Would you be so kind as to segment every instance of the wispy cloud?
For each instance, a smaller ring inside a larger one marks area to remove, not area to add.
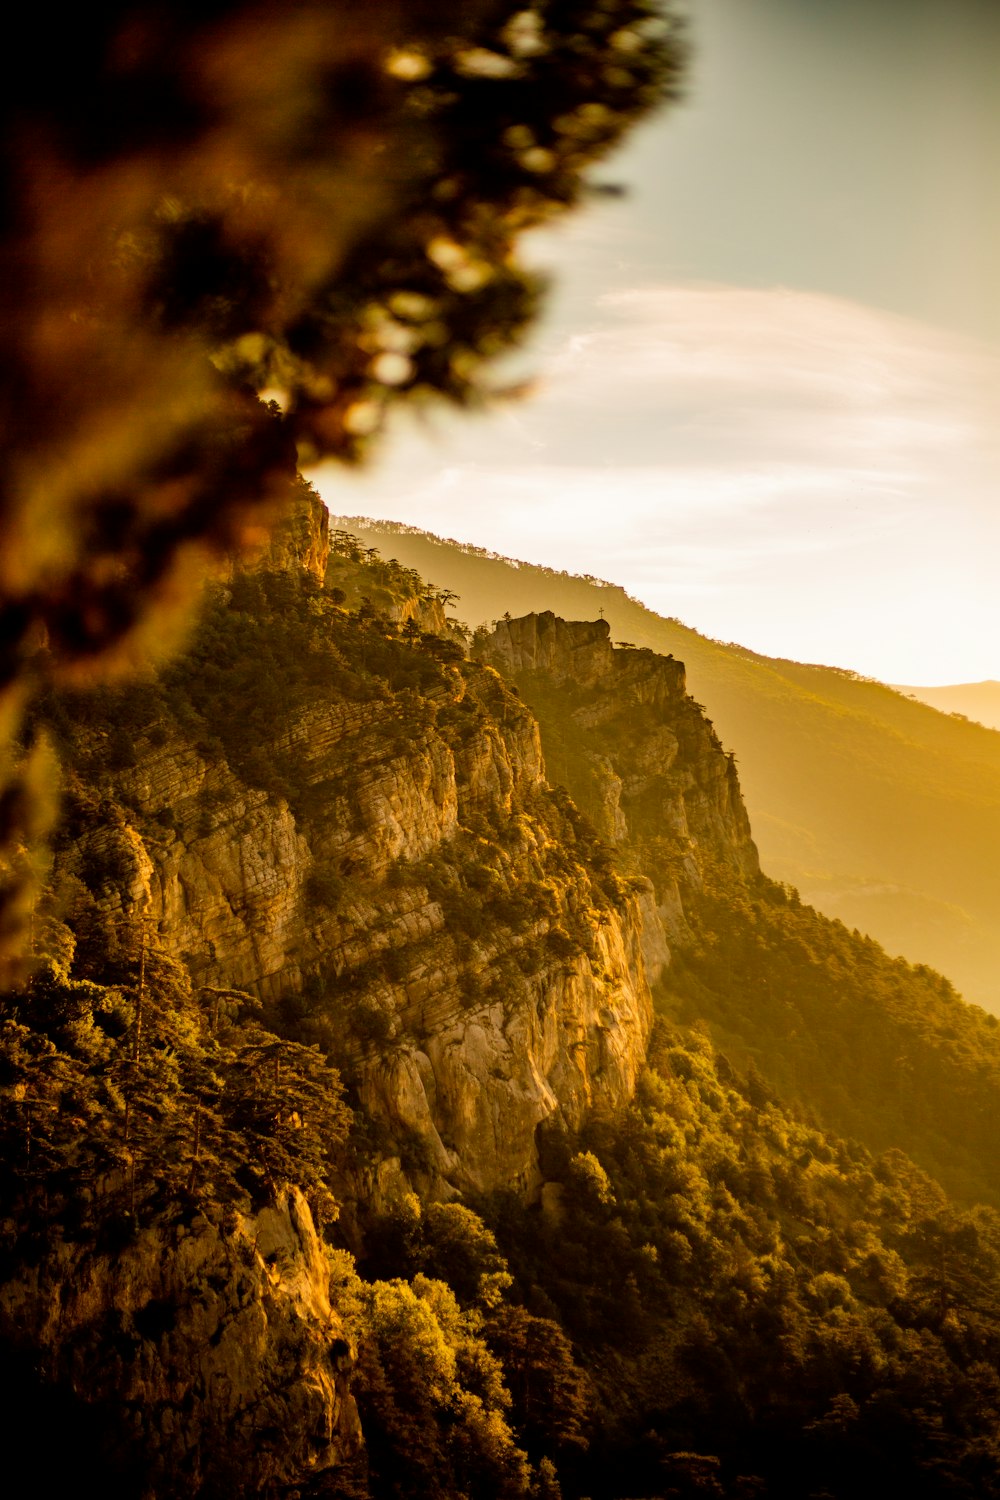
[[[1000,394],[1000,361],[993,352],[909,321],[826,296],[779,290],[687,286],[638,289],[602,296],[597,309],[608,321],[568,340],[548,367],[549,397],[554,407],[606,404],[627,416],[661,414],[669,423],[670,456],[696,436],[702,457],[711,457],[704,440],[708,429],[724,440],[782,461],[791,453],[806,453],[837,469],[853,452],[896,454],[910,472],[930,454],[951,460],[972,441],[989,440],[988,402]],[[646,428],[648,441],[662,444],[663,428]]]

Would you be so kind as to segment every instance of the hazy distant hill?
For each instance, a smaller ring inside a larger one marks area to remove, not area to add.
[[[983,682],[932,687],[897,686],[896,691],[913,697],[945,713],[957,713],[988,727],[1000,730],[1000,682],[989,680]]]
[[[690,691],[706,705],[725,745],[734,751],[764,869],[793,884],[819,909],[877,937],[890,951],[933,965],[951,977],[966,996],[1000,1013],[1000,733],[941,713],[882,684],[838,670],[765,657],[744,648],[707,639],[678,621],[657,615],[613,585],[499,557],[392,524],[337,517],[333,522],[459,595],[456,612],[471,625],[503,615],[550,609],[568,619],[594,618],[603,610],[615,638],[677,656],[687,664]]]

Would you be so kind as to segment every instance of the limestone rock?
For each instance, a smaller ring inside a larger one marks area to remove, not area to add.
[[[684,909],[685,892],[700,888],[705,861],[718,861],[750,880],[760,871],[733,758],[726,755],[702,709],[687,695],[684,665],[647,649],[611,645],[607,621],[567,622],[547,613],[501,621],[480,649],[482,659],[510,674],[529,703],[542,692],[549,716],[576,751],[575,758],[563,758],[569,787],[600,833],[624,852],[642,847],[641,867],[655,875],[655,890],[647,903],[643,942],[648,976],[654,982],[665,973],[670,961],[669,944],[691,940]]]
[[[238,1216],[225,1228],[202,1217],[188,1227],[148,1226],[117,1251],[92,1249],[68,1239],[7,1287],[0,1305],[0,1331],[10,1346],[35,1349],[39,1377],[71,1391],[99,1425],[104,1406],[137,1413],[136,1431],[119,1421],[105,1439],[111,1465],[125,1468],[138,1450],[153,1492],[176,1493],[180,1475],[193,1494],[206,1484],[213,1493],[254,1494],[349,1462],[360,1444],[360,1427],[348,1380],[353,1355],[340,1318],[329,1302],[327,1259],[305,1200],[296,1189],[287,1189],[275,1204],[250,1217]]]

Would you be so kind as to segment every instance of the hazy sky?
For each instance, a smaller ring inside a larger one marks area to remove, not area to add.
[[[628,199],[601,202],[531,249],[559,278],[549,315],[528,352],[541,381],[533,399],[483,419],[441,420],[431,433],[399,428],[376,469],[357,481],[315,475],[332,509],[400,520],[533,561],[605,577],[708,634],[774,654],[850,667],[893,681],[928,683],[1000,677],[1000,0],[696,0],[690,26],[694,52],[687,101],[646,128],[602,173],[631,187]]]

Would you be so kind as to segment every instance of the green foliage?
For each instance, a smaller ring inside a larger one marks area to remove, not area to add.
[[[404,1281],[374,1282],[365,1288],[364,1297],[368,1338],[361,1357],[359,1403],[363,1424],[369,1436],[373,1494],[379,1497],[421,1497],[438,1492],[466,1500],[510,1499],[529,1495],[529,1469],[525,1454],[519,1449],[506,1417],[511,1398],[503,1386],[500,1366],[481,1336],[481,1318],[462,1311],[448,1285],[418,1274],[410,1284]]]
[[[330,535],[330,550],[325,579],[325,588],[340,595],[338,602],[355,609],[365,602],[383,611],[398,612],[435,602],[452,601],[455,597],[428,584],[415,569],[405,567],[394,558],[382,558],[377,548],[364,546],[350,532],[334,529]],[[411,617],[403,628],[404,639],[419,640],[421,633],[419,625]]]
[[[874,943],[823,917],[766,880],[747,890],[715,873],[715,879],[687,902],[699,940],[679,954],[668,980],[671,1009],[684,1020],[705,1019],[733,1058],[754,1063],[786,1100],[796,1101],[843,1135],[862,1139],[872,1150],[903,1149],[961,1198],[1000,1204],[1000,1150],[991,1122],[1000,1106],[1000,1036],[982,1011],[963,1003],[947,980],[925,967],[890,958]]]
[[[495,1238],[477,1215],[460,1203],[430,1204],[423,1216],[420,1257],[423,1268],[430,1274],[447,1283],[463,1306],[496,1307],[510,1279],[506,1272],[506,1265],[498,1251]]]
[[[562,1459],[568,1451],[573,1459],[588,1446],[594,1396],[592,1385],[576,1361],[570,1341],[557,1322],[531,1315],[521,1306],[505,1306],[487,1321],[485,1332],[490,1346],[500,1362],[511,1397],[512,1419],[530,1457],[542,1463],[548,1457],[554,1474],[556,1470],[550,1454]]]
[[[329,1183],[349,1122],[336,1074],[317,1053],[266,1031],[253,1021],[227,1022],[213,1035],[207,1010],[197,1004],[181,967],[152,948],[139,957],[136,945],[122,947],[105,984],[73,978],[51,967],[42,967],[25,990],[3,998],[0,1020],[3,1029],[0,1133],[3,1195],[10,1209],[21,1214],[41,1246],[70,1220],[98,1236],[114,1223],[166,1212],[186,1217],[201,1209],[213,1214],[224,1204],[247,1207],[270,1199],[280,1184],[291,1181],[303,1187],[318,1213],[336,1213]]]
[[[458,1203],[429,1205],[425,1211],[412,1196],[371,1227],[363,1280],[344,1252],[332,1251],[331,1295],[360,1350],[354,1384],[369,1452],[368,1494],[375,1500],[438,1494],[478,1500],[478,1496],[558,1495],[557,1463],[585,1447],[591,1390],[560,1328],[503,1301],[511,1281],[493,1235],[476,1213]]]
[[[345,889],[345,880],[337,870],[327,865],[315,866],[307,878],[306,891],[306,901],[311,906],[319,906],[332,910],[336,909]]]
[[[182,9],[153,33],[144,6],[112,0],[85,24],[73,20],[56,40],[35,17],[25,17],[25,51],[49,58],[46,87],[10,80],[1,106],[8,139],[48,141],[47,150],[23,152],[22,174],[10,189],[3,229],[5,320],[12,381],[4,413],[10,436],[3,534],[20,539],[0,561],[9,614],[7,680],[19,673],[19,652],[44,634],[57,664],[106,658],[143,623],[171,618],[194,543],[225,551],[247,517],[288,490],[295,453],[356,461],[391,405],[434,397],[467,404],[484,399],[483,367],[518,341],[536,310],[540,284],[513,253],[520,234],[584,197],[587,168],[676,85],[681,57],[670,27],[645,0],[611,0],[581,16],[572,4],[550,3],[539,13],[492,0],[470,0],[448,19],[419,0],[359,11],[346,0],[314,0],[268,8],[222,0],[207,15]],[[65,536],[63,551],[24,542],[32,511]],[[50,429],[53,409],[66,414],[57,440]]]
[[[994,1368],[1000,1352],[1000,1219],[988,1208],[961,1214],[899,1153],[878,1158],[803,1124],[775,1105],[756,1106],[706,1040],[660,1021],[635,1104],[615,1120],[596,1120],[547,1159],[562,1188],[557,1206],[538,1214],[513,1201],[498,1201],[488,1210],[520,1295],[574,1338],[598,1390],[586,1469],[563,1459],[563,1485],[604,1496],[703,1492],[707,1473],[727,1496],[754,1474],[759,1496],[875,1494],[893,1476],[904,1476],[909,1493],[939,1496],[1000,1493],[996,1469],[990,1470],[1000,1399]],[[527,1314],[504,1314],[498,1339],[512,1340]]]
[[[119,739],[129,746],[128,764],[134,764],[143,744],[153,748],[174,734],[192,742],[211,763],[222,758],[251,785],[303,808],[315,791],[304,778],[300,747],[283,742],[282,729],[296,714],[316,703],[385,704],[385,716],[403,747],[436,717],[423,695],[446,684],[448,668],[464,655],[456,645],[419,632],[405,632],[368,604],[349,614],[307,574],[264,571],[236,574],[228,587],[210,589],[188,650],[156,678],[89,693],[51,693],[34,708],[34,722],[48,726],[64,758],[87,787],[109,788],[126,762],[114,751]],[[210,831],[216,790],[209,783],[202,792],[204,832]],[[115,724],[114,739],[101,726]]]

